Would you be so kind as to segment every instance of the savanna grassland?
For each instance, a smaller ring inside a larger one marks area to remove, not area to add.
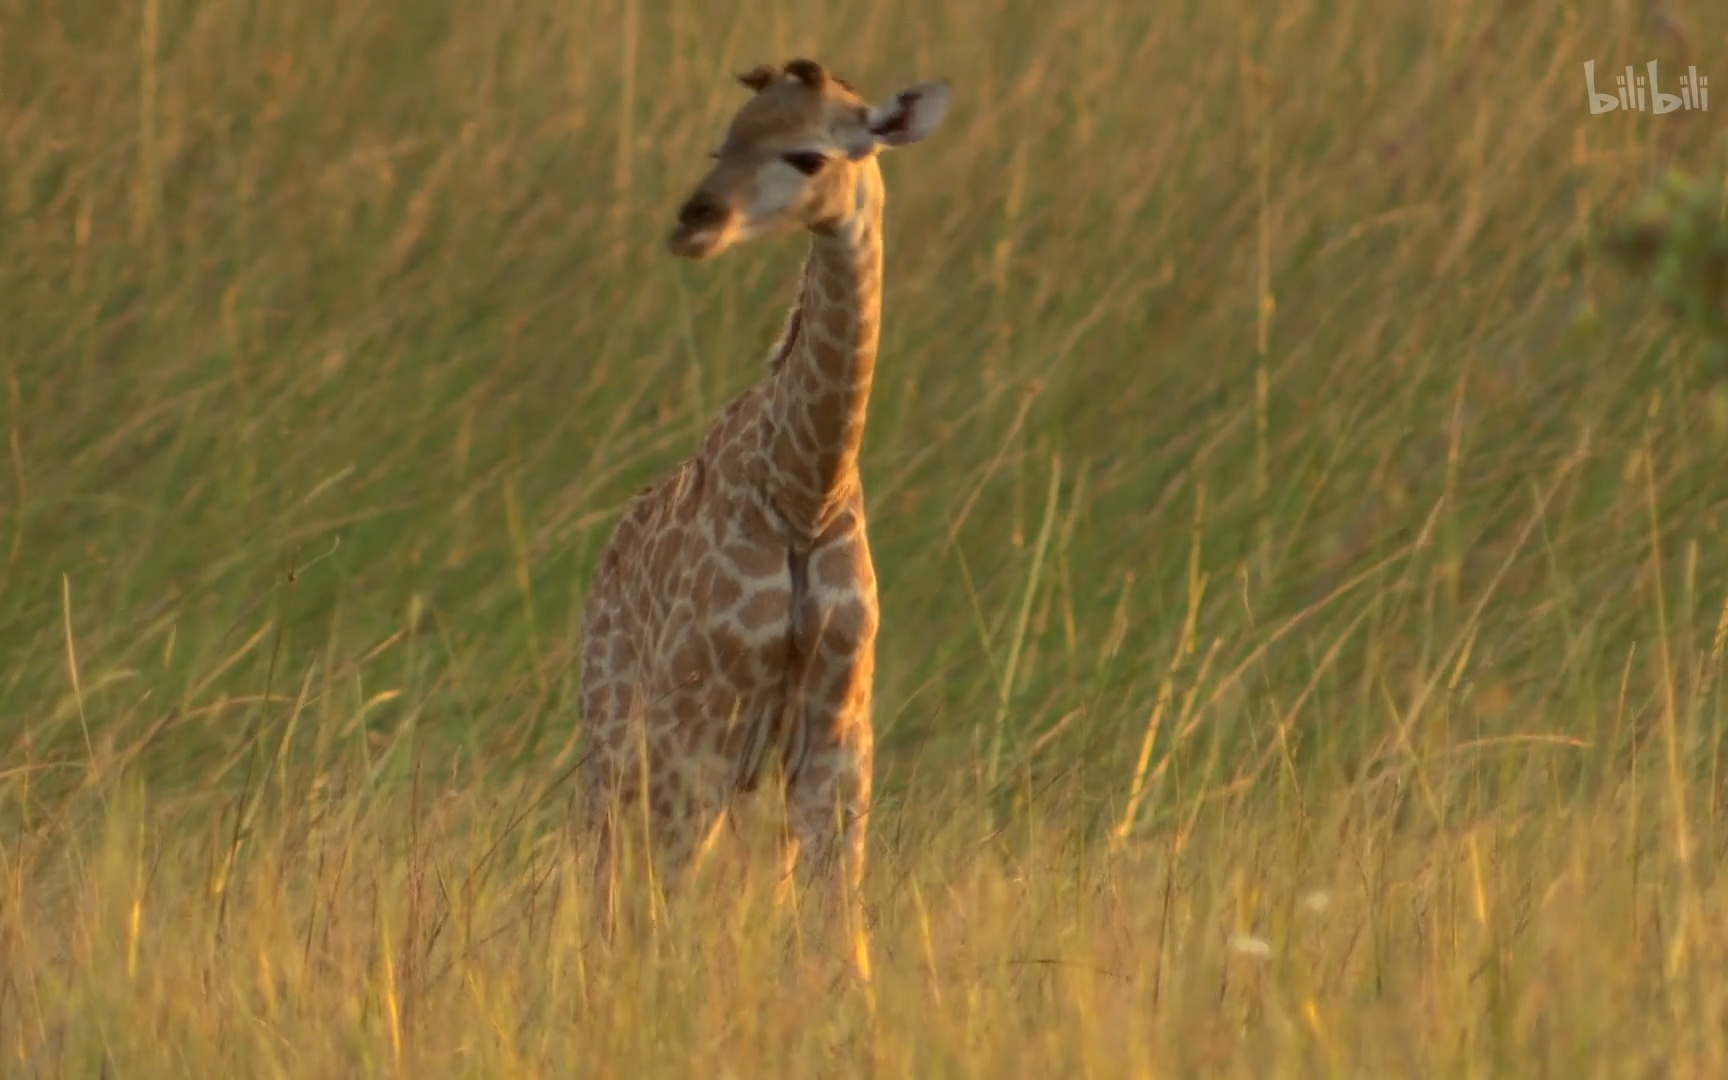
[[[1728,8],[1712,2],[1229,0],[1212,2],[517,0],[0,2],[0,1073],[22,1076],[1728,1076],[1728,746],[1728,374],[1639,280],[1574,252],[1587,223],[1622,209],[1672,165],[1720,180],[1728,153]],[[570,836],[578,616],[589,572],[624,498],[687,454],[724,401],[756,378],[791,297],[802,241],[761,242],[699,266],[665,254],[673,211],[742,94],[732,72],[812,54],[873,95],[946,74],[955,105],[932,141],[890,156],[886,322],[863,464],[883,609],[877,680],[878,767],[868,890],[875,978],[868,994],[844,976],[841,945],[769,905],[759,877],[696,897],[657,932],[600,946]],[[1710,112],[1589,115],[1581,64],[1600,76],[1653,59],[1720,78]]]

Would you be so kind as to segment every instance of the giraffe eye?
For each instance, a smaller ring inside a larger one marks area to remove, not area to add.
[[[822,170],[826,165],[828,161],[827,157],[819,152],[811,151],[798,151],[785,154],[783,160],[806,176],[813,176]]]

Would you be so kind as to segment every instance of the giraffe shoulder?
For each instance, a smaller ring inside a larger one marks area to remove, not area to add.
[[[758,445],[757,430],[765,408],[764,386],[757,384],[743,391],[727,404],[705,433],[700,456],[706,468],[722,481],[737,482],[746,478],[749,458]]]

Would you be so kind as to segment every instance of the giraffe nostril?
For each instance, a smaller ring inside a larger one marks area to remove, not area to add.
[[[678,216],[679,225],[689,228],[698,228],[717,224],[724,220],[727,212],[725,206],[713,198],[698,195],[688,200],[680,210]]]

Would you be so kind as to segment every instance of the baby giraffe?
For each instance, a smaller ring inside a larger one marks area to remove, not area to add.
[[[706,260],[745,240],[802,228],[811,238],[798,295],[762,381],[732,401],[705,434],[698,452],[628,503],[595,572],[583,620],[582,713],[586,820],[602,887],[610,892],[624,835],[635,852],[651,854],[657,879],[667,887],[716,837],[733,794],[754,791],[770,761],[777,758],[787,812],[779,891],[793,878],[826,881],[854,905],[862,875],[872,773],[871,697],[878,604],[858,461],[878,343],[882,284],[884,188],[876,153],[920,141],[938,125],[947,105],[947,81],[919,83],[874,106],[814,61],[799,59],[780,67],[763,65],[738,78],[754,94],[733,118],[710,168],[681,207],[667,244],[675,256]]]

